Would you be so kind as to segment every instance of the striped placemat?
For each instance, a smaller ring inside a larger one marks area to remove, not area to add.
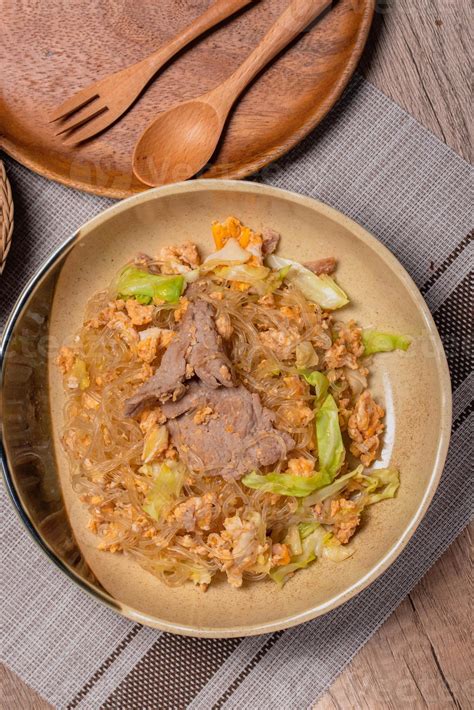
[[[358,221],[385,243],[396,255],[415,279],[432,311],[443,338],[451,370],[454,393],[454,431],[447,465],[433,503],[409,545],[387,572],[369,588],[338,609],[314,621],[288,631],[248,639],[212,640],[184,638],[162,633],[126,621],[79,590],[46,559],[24,531],[5,496],[2,500],[3,544],[2,578],[4,593],[2,608],[5,632],[2,652],[5,662],[48,701],[59,708],[118,710],[166,710],[224,708],[309,708],[465,526],[471,506],[468,471],[472,401],[472,354],[468,341],[472,301],[469,277],[469,255],[473,256],[470,226],[469,166],[369,83],[356,78],[340,103],[321,126],[289,156],[264,170],[256,179],[319,198]],[[1,284],[1,318],[3,323],[22,286],[52,249],[83,222],[106,207],[111,201],[76,192],[37,176],[6,158],[6,166],[18,203],[16,220],[23,239],[14,241]]]

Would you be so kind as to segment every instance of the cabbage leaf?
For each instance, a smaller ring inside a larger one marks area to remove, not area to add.
[[[381,352],[390,352],[398,349],[404,351],[408,349],[412,341],[406,336],[398,334],[375,331],[376,330],[364,330],[362,333],[362,339],[364,347],[364,354],[367,356]]]
[[[244,264],[238,264],[238,265],[223,267],[214,270],[215,275],[227,281],[238,281],[251,284],[266,279],[270,272],[269,268],[262,266],[255,266]]]
[[[271,569],[269,575],[278,585],[283,586],[294,573],[296,571],[300,569],[305,568],[319,557],[329,559],[333,561],[341,561],[352,555],[352,550],[348,549],[344,549],[339,541],[319,523],[300,523],[297,527],[300,539],[300,553],[292,556],[290,563]],[[285,540],[286,544],[290,543]]]
[[[222,266],[231,266],[245,263],[251,259],[252,253],[243,248],[235,238],[229,238],[223,247],[215,252],[207,256],[200,268],[201,273],[213,270],[217,267]]]
[[[331,483],[340,469],[344,461],[345,455],[345,450],[339,424],[339,415],[336,403],[332,395],[328,395],[318,410],[317,410],[315,419],[316,423],[316,434],[318,446],[318,450],[319,466],[320,470],[329,473]]]
[[[309,523],[305,525],[310,526],[304,537],[302,533],[302,524],[298,526],[300,534],[301,546],[302,550],[300,554],[292,556],[291,562],[286,565],[273,568],[268,575],[279,585],[283,586],[293,574],[297,570],[305,568],[316,559],[316,546],[326,534],[321,525],[317,523]]]
[[[295,349],[296,363],[296,368],[305,370],[314,367],[319,363],[319,359],[314,347],[310,341],[304,341],[297,344]]]
[[[312,493],[319,488],[328,484],[331,480],[329,476],[326,472],[316,472],[311,476],[307,477],[299,476],[289,473],[269,473],[265,475],[261,475],[254,471],[242,477],[242,483],[246,486],[250,488],[283,495],[298,497],[304,497]]]
[[[273,255],[266,256],[266,262],[271,268],[280,270],[287,266],[291,267],[289,271],[286,275],[286,279],[297,287],[308,300],[318,304],[323,308],[333,310],[340,308],[350,302],[345,293],[330,276],[326,275],[317,276],[311,271],[297,262],[292,260]]]
[[[385,499],[394,498],[399,487],[400,483],[398,469],[391,468],[376,469],[361,477],[365,484],[367,495],[368,493],[366,504],[370,505]]]
[[[314,387],[316,395],[316,400],[319,405],[326,397],[329,386],[329,380],[324,373],[317,371],[311,371],[307,369],[300,369],[298,372],[310,386]]]
[[[337,478],[330,484],[318,490],[304,501],[304,506],[311,506],[321,502],[335,495],[344,489],[349,481],[353,478],[358,476],[360,477],[363,471],[363,466],[359,465],[356,469]]]
[[[118,297],[126,299],[129,298],[134,298],[140,303],[145,304],[149,304],[155,299],[162,300],[168,302],[177,302],[182,294],[185,287],[185,278],[181,275],[155,275],[134,266],[127,266],[121,271],[116,280],[113,287]]]
[[[168,512],[172,505],[180,495],[185,478],[185,468],[181,465],[171,461],[168,461],[162,464],[146,464],[139,469],[140,472],[153,477],[154,481],[153,486],[146,497],[143,509],[152,519],[159,521]]]
[[[90,384],[90,379],[86,362],[80,358],[76,358],[69,374],[69,378],[77,381],[77,385],[80,390],[84,390],[88,388]]]

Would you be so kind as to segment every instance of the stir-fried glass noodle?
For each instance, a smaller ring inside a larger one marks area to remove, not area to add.
[[[233,217],[212,226],[216,251],[202,262],[196,246],[190,242],[163,248],[156,259],[142,254],[121,270],[111,286],[91,299],[73,348],[61,347],[58,360],[68,394],[63,441],[71,463],[74,488],[90,512],[89,528],[97,537],[101,551],[131,554],[138,563],[172,587],[190,580],[205,590],[215,574],[224,573],[232,586],[269,577],[281,584],[319,557],[340,561],[352,554],[347,544],[360,524],[367,506],[395,495],[399,483],[396,469],[366,469],[378,458],[384,426],[384,410],[367,388],[371,356],[376,352],[408,348],[409,340],[403,336],[363,329],[353,321],[344,322],[334,313],[349,300],[331,276],[336,262],[330,257],[302,265],[274,254],[280,236],[270,229],[257,234]]]

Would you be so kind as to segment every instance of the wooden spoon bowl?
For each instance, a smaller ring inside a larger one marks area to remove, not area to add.
[[[146,130],[142,135],[133,155],[134,172],[141,181],[149,185],[165,184],[183,181],[197,173],[208,163],[216,148],[223,126],[218,114],[210,104],[200,100],[195,100],[182,104],[160,115]],[[170,152],[170,146],[173,146],[172,156]]]
[[[232,106],[245,88],[269,62],[310,24],[332,5],[332,0],[292,0],[254,50],[233,73],[230,77],[208,93],[194,100],[183,103],[160,115],[146,130],[139,140],[133,155],[133,169],[136,176],[148,185],[157,186],[190,178],[205,166],[212,156],[220,138],[226,120]]]

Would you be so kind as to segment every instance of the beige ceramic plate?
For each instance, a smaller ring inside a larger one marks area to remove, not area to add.
[[[317,201],[257,184],[217,180],[184,183],[147,192],[117,204],[85,225],[45,266],[23,296],[10,321],[3,342],[5,358],[3,399],[6,478],[16,505],[29,529],[54,560],[84,587],[131,619],[169,631],[198,636],[241,636],[273,631],[311,619],[340,605],[377,578],[400,553],[421,520],[438,484],[448,445],[451,416],[450,382],[443,349],[431,316],[415,285],[393,255],[365,230],[336,211]],[[377,355],[371,386],[387,409],[387,427],[382,454],[382,464],[392,463],[401,469],[401,486],[397,498],[374,506],[354,541],[355,555],[344,563],[319,562],[295,576],[281,591],[270,581],[250,584],[237,591],[223,582],[212,585],[205,594],[190,586],[169,590],[128,558],[96,551],[94,537],[86,531],[86,514],[71,488],[68,470],[59,442],[62,420],[63,393],[61,380],[52,362],[55,349],[79,327],[85,303],[94,292],[108,284],[117,268],[139,251],[155,253],[162,245],[187,239],[195,240],[206,254],[211,248],[210,222],[233,214],[257,230],[267,225],[282,233],[280,252],[299,261],[332,255],[338,259],[337,279],[351,297],[351,305],[340,314],[346,319],[354,317],[365,326],[377,326],[411,335],[414,341],[408,352]],[[81,553],[72,539],[68,518]],[[65,516],[61,487],[67,511]]]

